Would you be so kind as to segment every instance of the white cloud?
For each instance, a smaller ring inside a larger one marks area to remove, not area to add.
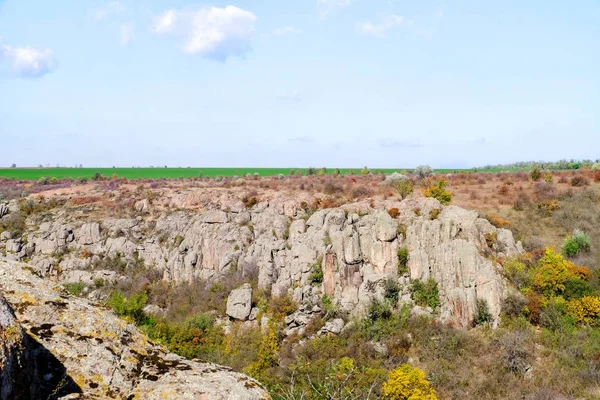
[[[337,10],[345,7],[351,4],[354,0],[317,0],[317,5],[319,12],[321,20],[322,19],[326,18],[329,14]]]
[[[357,30],[362,33],[368,35],[379,37],[385,37],[387,31],[388,31],[396,26],[405,24],[405,19],[404,17],[392,14],[384,17],[381,22],[377,24],[372,24],[371,22],[357,23]]]
[[[298,102],[302,100],[302,92],[298,90],[292,90],[294,91],[281,93],[276,96],[277,99],[281,101],[288,102]]]
[[[14,47],[6,45],[0,45],[0,61],[5,60],[12,64],[13,70],[20,76],[26,78],[37,78],[51,72],[57,68],[58,64],[51,49],[38,49],[30,47]]]
[[[95,19],[100,20],[105,18],[111,15],[119,12],[123,10],[124,8],[119,1],[111,1],[99,9],[95,12],[94,17]]]
[[[193,12],[173,10],[169,10],[156,18],[153,29],[157,34],[166,34],[181,37],[183,41],[180,46],[184,52],[190,54],[197,54],[222,61],[233,55],[242,56],[250,50],[250,44],[255,32],[255,23],[257,18],[252,12],[246,11],[234,6],[227,6],[223,8],[213,7]]]
[[[160,16],[155,19],[155,23],[153,28],[155,32],[161,34],[168,33],[172,31],[177,21],[176,11],[171,9],[166,11]]]
[[[299,34],[303,32],[301,29],[293,28],[295,27],[287,26],[289,27],[275,29],[274,32],[274,34],[279,36],[291,34]]]
[[[122,24],[120,28],[120,42],[122,46],[127,46],[131,41],[134,37],[134,30],[135,28],[133,24]]]

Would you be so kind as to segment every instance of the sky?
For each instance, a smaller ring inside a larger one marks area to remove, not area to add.
[[[210,167],[334,167],[407,168],[426,163],[438,168],[461,168],[519,161],[600,158],[600,1],[580,0],[574,3],[556,0],[455,1],[345,0],[231,0],[227,1],[133,0],[0,0],[0,165],[37,166],[145,166],[154,165]]]

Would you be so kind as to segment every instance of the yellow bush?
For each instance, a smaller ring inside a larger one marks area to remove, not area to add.
[[[600,298],[595,296],[586,296],[582,298],[573,300],[568,303],[568,308],[569,312],[578,323],[589,324],[595,324],[600,322]]]
[[[570,263],[563,258],[561,254],[557,253],[553,248],[547,248],[543,256],[539,261],[538,266],[535,272],[533,280],[533,285],[547,295],[564,291],[565,287],[565,282],[572,276],[569,267]]]
[[[412,367],[408,364],[404,364],[389,372],[388,379],[382,386],[382,391],[385,398],[393,400],[437,400],[437,396],[435,390],[430,387],[430,383],[426,380],[426,376],[425,372],[418,368]]]

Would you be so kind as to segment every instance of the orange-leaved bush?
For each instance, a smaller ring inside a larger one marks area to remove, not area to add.
[[[410,366],[409,364],[404,364],[388,373],[388,380],[382,385],[382,393],[386,399],[397,400],[437,400],[437,396],[435,390],[430,387],[430,383],[427,381],[425,372],[418,368]]]

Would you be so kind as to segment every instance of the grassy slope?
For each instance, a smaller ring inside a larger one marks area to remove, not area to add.
[[[203,177],[230,176],[243,176],[248,173],[253,174],[257,171],[260,176],[274,176],[280,174],[288,175],[292,168],[13,168],[9,169],[0,169],[0,177],[11,178],[26,180],[36,180],[43,177],[68,178],[91,178],[96,172],[109,177],[116,173],[118,177],[132,179],[188,178],[199,177],[201,172]],[[383,171],[386,173],[391,173],[402,169],[376,169],[373,171]],[[435,172],[451,172],[456,171],[449,169],[440,169]],[[352,169],[339,169],[344,174],[349,173]],[[362,168],[357,168],[353,171],[358,174]],[[297,171],[301,170],[306,175],[306,169],[294,169]],[[328,169],[328,173],[332,173],[335,169]]]

